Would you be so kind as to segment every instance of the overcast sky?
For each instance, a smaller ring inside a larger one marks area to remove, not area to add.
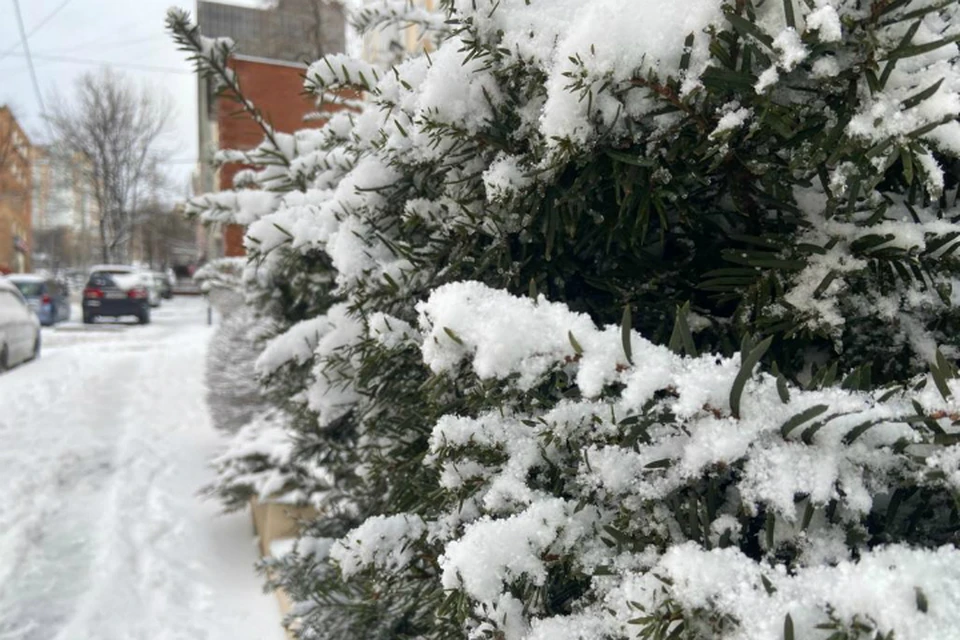
[[[164,15],[170,5],[180,5],[195,15],[194,0],[25,0],[19,0],[41,95],[47,104],[55,91],[69,97],[75,79],[85,72],[107,66],[169,94],[175,107],[168,144],[177,148],[169,167],[171,174],[185,189],[197,158],[196,107],[196,82],[184,53],[177,50],[164,28]],[[13,0],[0,0],[0,103],[11,107],[33,141],[42,143],[49,140],[38,98],[32,84],[18,29]],[[257,5],[257,0],[228,0],[230,4]]]

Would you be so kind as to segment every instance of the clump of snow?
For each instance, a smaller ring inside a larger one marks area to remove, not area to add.
[[[670,549],[653,572],[673,582],[670,594],[688,608],[709,607],[736,619],[739,624],[732,638],[782,639],[785,616],[790,613],[796,637],[815,637],[818,633],[817,625],[827,622],[827,610],[844,623],[851,624],[858,619],[873,625],[877,633],[913,640],[951,636],[955,631],[955,612],[960,603],[960,552],[950,546],[931,551],[894,546],[867,552],[857,562],[845,561],[836,565],[800,569],[796,575],[786,575],[763,567],[733,549],[705,551],[687,543]],[[647,587],[627,591],[643,602],[650,602],[653,585],[647,579]],[[776,591],[770,594],[761,582],[762,575]],[[926,604],[918,604],[922,596]]]
[[[842,30],[840,18],[835,8],[829,4],[824,0],[820,0],[816,9],[807,15],[805,19],[807,28],[818,32],[818,37],[821,42],[836,42],[842,39]]]
[[[239,191],[224,191],[207,194],[190,201],[188,207],[189,211],[200,216],[204,221],[222,223],[249,225],[258,219],[274,211],[279,200],[279,195],[273,192],[256,190],[243,190]]]
[[[776,66],[771,66],[762,72],[754,86],[755,91],[759,94],[762,93],[779,81],[779,74]]]
[[[448,545],[440,563],[443,570],[442,581],[445,589],[462,588],[475,599],[484,604],[494,604],[505,592],[505,585],[524,576],[534,584],[543,585],[546,578],[546,568],[543,557],[548,551],[562,552],[577,542],[580,536],[589,529],[592,513],[589,509],[575,513],[574,506],[559,498],[539,502],[517,515],[501,520],[482,519],[468,526],[462,538]]]
[[[371,568],[389,571],[397,571],[411,562],[414,558],[414,551],[411,542],[421,537],[426,530],[423,520],[417,515],[400,514],[392,516],[376,516],[368,519],[361,525],[333,544],[330,550],[330,556],[339,566],[345,577],[349,577],[362,570]]]
[[[690,54],[691,61],[687,71],[682,73],[685,92],[697,87],[699,76],[707,66],[709,38],[705,31],[724,22],[721,4],[713,0],[686,0],[680,12],[664,11],[656,0],[643,0],[624,12],[617,0],[601,0],[587,3],[565,3],[567,23],[546,21],[547,30],[538,34],[539,42],[551,37],[550,27],[562,27],[555,37],[556,47],[550,54],[549,76],[546,83],[547,97],[541,118],[541,127],[546,140],[567,139],[582,144],[592,139],[596,118],[607,128],[614,124],[625,106],[608,94],[597,92],[601,84],[610,79],[617,81],[644,76],[649,70],[664,78],[669,75],[681,76],[680,61],[685,52]],[[570,91],[571,75],[583,78],[583,91]],[[685,38],[692,32],[695,38],[693,48],[689,52],[684,49]],[[585,92],[594,92],[593,112],[588,112],[589,101],[582,99]],[[499,11],[501,21],[511,18],[512,7]],[[536,2],[530,10],[540,10],[544,2]],[[526,4],[519,0],[511,0],[510,5]]]
[[[280,502],[296,502],[303,498],[291,462],[293,447],[292,433],[288,430],[289,418],[284,412],[274,409],[267,409],[248,423],[233,436],[227,448],[211,462],[219,475],[216,490],[228,491],[265,500]]]
[[[317,345],[321,338],[333,329],[330,321],[325,316],[302,321],[294,325],[283,333],[269,341],[256,361],[256,370],[261,375],[267,375],[271,374],[284,365],[290,362],[302,364],[312,358]]]
[[[483,179],[488,199],[493,201],[505,199],[521,192],[532,184],[532,179],[518,163],[518,158],[501,154],[484,173]]]
[[[370,336],[387,349],[394,349],[406,344],[415,343],[419,340],[419,333],[409,323],[378,311],[370,317],[368,323],[368,331]]]
[[[344,353],[344,349],[356,343],[365,333],[363,324],[351,314],[346,305],[341,303],[331,307],[326,315],[321,318],[328,328],[316,343],[314,350],[316,358],[313,374],[314,380],[307,390],[307,405],[319,414],[320,426],[328,425],[351,410],[359,397],[352,380],[354,365],[352,356]]]
[[[308,68],[306,74],[306,81],[321,87],[329,87],[358,85],[366,89],[372,89],[376,84],[379,78],[379,73],[376,68],[368,63],[345,54],[331,54],[311,64]]]
[[[819,79],[836,77],[840,72],[840,66],[834,57],[821,57],[816,60],[813,65],[812,70],[813,77]]]
[[[424,334],[423,350],[424,360],[434,372],[451,371],[465,355],[472,355],[472,367],[480,378],[503,377],[515,372],[520,374],[520,386],[531,387],[556,361],[575,352],[566,331],[583,338],[596,333],[589,316],[572,313],[559,307],[548,305],[543,297],[538,300],[518,300],[501,291],[492,290],[478,283],[458,283],[437,288],[428,302],[419,304],[421,330]]]
[[[925,152],[916,156],[916,158],[922,170],[928,191],[935,196],[940,195],[943,191],[945,186],[943,170],[931,152]]]
[[[722,114],[715,128],[710,134],[710,138],[716,138],[742,127],[745,123],[753,114],[752,110],[744,107],[740,107],[738,103],[734,102],[726,105],[720,110]]]
[[[809,51],[801,41],[800,36],[794,28],[786,28],[777,35],[773,41],[773,46],[780,52],[779,65],[783,70],[788,72],[793,70],[797,65],[808,57]]]

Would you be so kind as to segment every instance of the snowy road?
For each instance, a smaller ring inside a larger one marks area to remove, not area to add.
[[[43,357],[0,376],[0,640],[278,640],[283,637],[275,598],[262,593],[252,566],[256,556],[248,514],[220,516],[216,504],[199,501],[195,492],[212,478],[206,462],[219,445],[205,406],[203,379],[204,356],[211,333],[201,299],[176,299],[155,312],[152,326],[67,325],[44,331]]]

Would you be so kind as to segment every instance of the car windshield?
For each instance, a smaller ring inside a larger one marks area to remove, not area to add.
[[[44,283],[40,282],[16,281],[13,283],[18,288],[24,297],[38,297],[43,295]]]

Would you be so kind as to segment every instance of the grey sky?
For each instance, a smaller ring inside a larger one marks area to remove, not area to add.
[[[95,71],[103,65],[93,61],[102,61],[116,70],[169,94],[175,106],[168,144],[176,149],[169,173],[185,188],[197,157],[196,124],[196,82],[184,53],[177,50],[164,29],[164,18],[167,8],[173,4],[185,7],[195,15],[195,3],[191,0],[180,2],[176,0],[19,0],[27,33],[36,30],[28,39],[43,99],[48,103],[54,90],[69,96],[75,78],[87,71]],[[49,137],[32,84],[20,40],[13,0],[0,0],[0,104],[9,104],[33,141],[46,143]],[[229,0],[231,4],[255,5],[257,0]],[[59,8],[58,12],[37,30],[37,25]]]

